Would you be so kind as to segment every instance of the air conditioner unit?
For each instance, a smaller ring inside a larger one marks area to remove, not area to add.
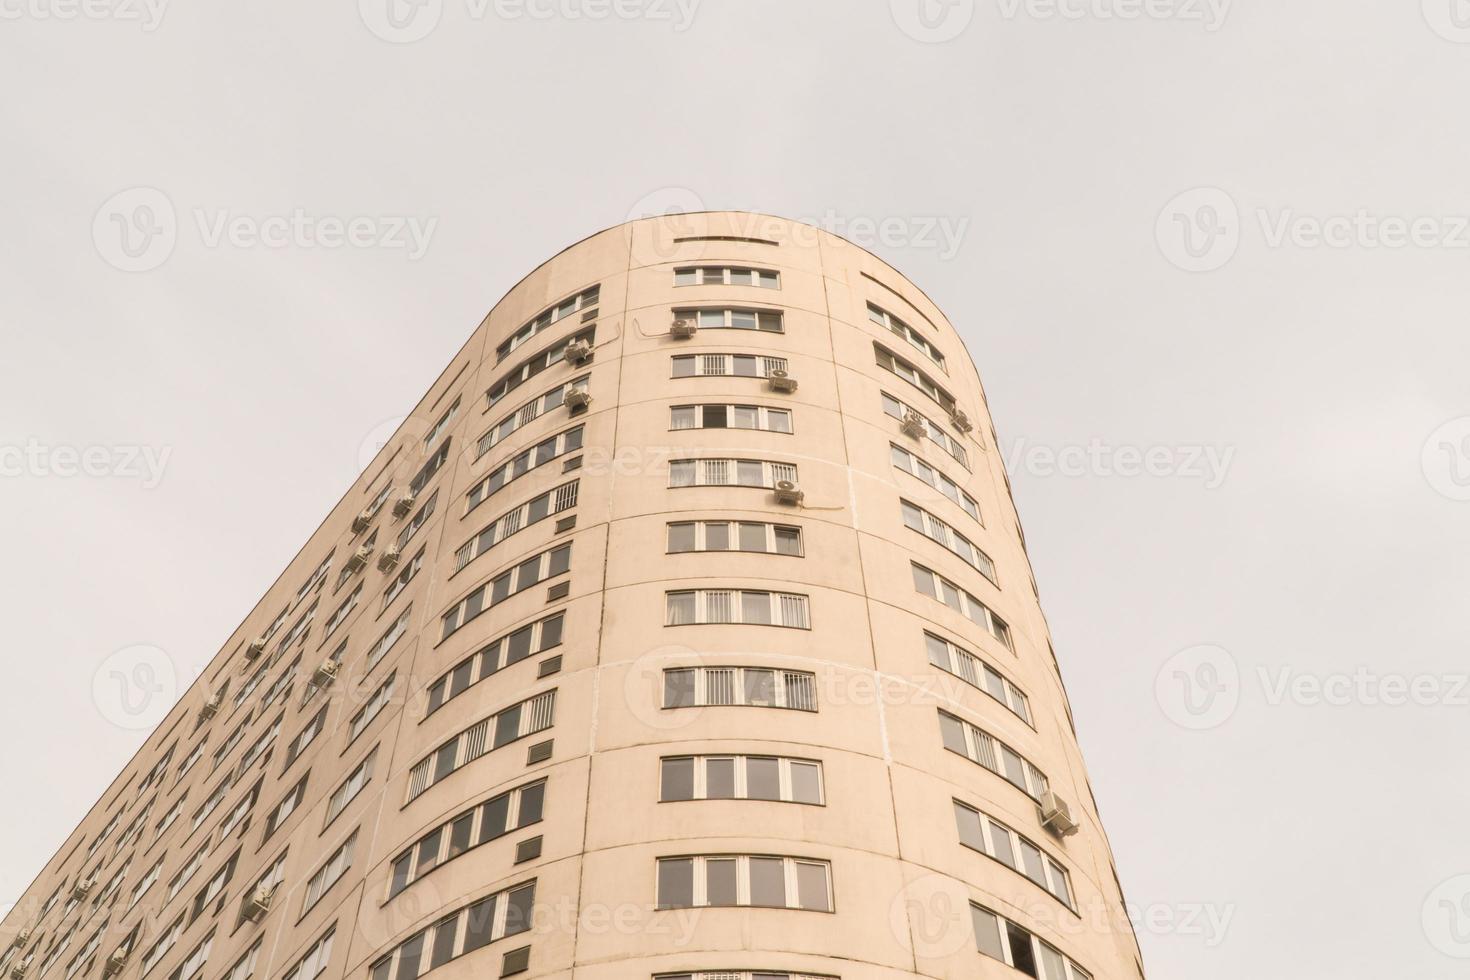
[[[796,380],[790,376],[786,370],[780,369],[773,369],[768,374],[768,378],[771,389],[778,392],[789,393],[797,390],[798,384]]]
[[[564,396],[564,403],[570,411],[577,412],[586,409],[590,403],[591,399],[590,393],[583,387],[574,387],[567,390]]]
[[[29,941],[31,934],[31,928],[24,928],[15,935],[12,940],[12,945],[16,948],[23,949]]]
[[[199,713],[200,720],[208,720],[214,717],[218,711],[221,704],[221,698],[217,693],[208,699],[201,707]]]
[[[103,977],[110,977],[122,971],[130,952],[123,947],[118,947],[108,958],[103,967]]]
[[[27,964],[21,963],[11,968],[10,974],[11,980],[23,980],[26,975],[27,968]]]
[[[908,411],[901,424],[901,429],[904,434],[914,438],[921,438],[927,431],[927,424],[923,417],[912,411]]]
[[[395,502],[392,509],[393,516],[397,518],[401,518],[407,515],[412,508],[416,498],[416,493],[410,492],[399,497]]]
[[[365,567],[370,559],[374,549],[371,545],[365,545],[360,547],[346,560],[345,567],[348,572],[355,572]]]
[[[956,410],[951,416],[951,421],[955,428],[962,433],[969,433],[974,427],[963,410]]]
[[[777,502],[786,505],[800,505],[804,499],[804,493],[794,481],[782,480],[775,484],[774,491]]]
[[[586,341],[574,341],[565,348],[564,356],[568,363],[575,365],[580,365],[590,360],[593,354],[592,347]]]
[[[670,329],[670,336],[676,339],[688,339],[694,337],[697,331],[697,327],[694,321],[687,319],[682,318],[674,320]]]
[[[259,922],[270,909],[276,886],[259,886],[247,900],[242,911],[243,916],[253,922]]]
[[[264,652],[267,642],[266,637],[257,637],[246,647],[246,660],[251,661],[257,658]]]
[[[329,658],[315,669],[311,683],[318,688],[323,688],[331,684],[337,677],[341,668],[341,663],[336,660]]]
[[[80,881],[74,884],[71,894],[71,898],[77,901],[85,899],[95,884],[93,880],[89,879]]]
[[[1042,825],[1058,837],[1066,837],[1076,833],[1079,827],[1071,816],[1068,804],[1054,793],[1048,790],[1041,795],[1039,806]]]
[[[371,507],[363,511],[352,520],[351,529],[354,533],[359,533],[367,528],[375,513]]]
[[[378,569],[385,572],[389,571],[395,567],[400,559],[400,551],[396,545],[392,545],[387,548],[379,558],[377,565]]]

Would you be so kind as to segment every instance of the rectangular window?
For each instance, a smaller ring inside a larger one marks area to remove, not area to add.
[[[167,927],[162,930],[157,940],[145,950],[141,962],[140,976],[145,976],[172,948],[179,938],[183,930],[184,922],[181,914]]]
[[[424,561],[425,548],[420,548],[411,560],[396,575],[385,592],[383,597],[382,608],[386,610],[397,597],[405,590],[421,569]]]
[[[336,923],[305,953],[281,980],[311,980],[325,970],[330,958]]]
[[[924,372],[879,344],[874,343],[875,356],[878,365],[901,378],[922,392],[943,409],[946,414],[953,416],[957,413],[957,406],[953,397]]]
[[[526,932],[531,928],[536,884],[534,879],[483,898],[440,919],[433,925],[411,936],[397,947],[374,962],[369,969],[369,980],[412,980],[442,964],[501,939]]]
[[[190,833],[198,829],[223,800],[231,785],[231,776],[227,774],[216,788],[199,808],[194,813],[191,824]]]
[[[486,678],[524,659],[547,651],[561,645],[565,613],[558,613],[514,630],[479,648],[437,679],[428,689],[428,704],[426,716],[432,714],[450,700]]]
[[[440,491],[436,490],[419,508],[401,530],[395,542],[398,552],[402,553],[410,542],[420,529],[433,515],[436,509],[437,499]]]
[[[809,600],[805,595],[748,590],[729,590],[704,589],[666,593],[666,626],[725,623],[780,626],[789,628],[810,629]]]
[[[552,516],[574,508],[578,500],[579,480],[574,479],[536,496],[499,516],[456,551],[456,572],[509,537]]]
[[[349,744],[361,734],[391,700],[396,677],[396,673],[390,675],[374,692],[367,703],[351,718],[348,739]]]
[[[429,483],[448,459],[452,438],[446,438],[439,448],[422,466],[409,483],[409,496],[416,497]]]
[[[361,791],[371,778],[376,752],[375,746],[331,795],[327,809],[326,822],[330,823]]]
[[[673,488],[699,486],[738,486],[773,489],[779,481],[797,481],[797,468],[794,464],[755,460],[729,459],[682,459],[671,461],[669,487]]]
[[[663,909],[732,906],[784,908],[832,912],[830,864],[825,861],[776,856],[748,855],[710,855],[659,859],[657,908]]]
[[[471,727],[443,744],[412,767],[410,771],[407,800],[411,801],[450,774],[488,752],[514,741],[551,728],[553,724],[556,691],[552,689],[512,705]],[[493,731],[494,744],[486,745]]]
[[[268,839],[295,811],[303,800],[309,773],[302,776],[300,780],[286,794],[267,817],[265,824],[264,839]]]
[[[897,317],[875,304],[868,302],[867,309],[869,320],[891,331],[904,339],[921,352],[943,370],[945,370],[945,359],[935,346],[931,343],[916,329]]]
[[[1084,970],[1070,959],[1017,924],[975,903],[970,903],[971,917],[978,951],[983,955],[1001,962],[1037,980],[1091,980],[1091,974]]]
[[[232,878],[239,854],[237,850],[215,873],[194,898],[188,921],[191,925],[220,894]]]
[[[583,447],[584,426],[579,425],[547,438],[498,465],[466,493],[466,515],[510,483],[536,469]]]
[[[548,390],[502,418],[478,439],[476,459],[483,457],[491,449],[513,433],[541,416],[562,406],[566,391],[571,388],[585,386],[591,375],[585,373]]]
[[[768,431],[788,434],[792,432],[792,414],[789,409],[750,405],[720,404],[704,404],[700,405],[681,405],[671,407],[671,430],[727,428]]]
[[[924,631],[925,643],[930,663],[982,690],[1026,722],[1032,724],[1028,698],[1018,687],[983,660],[961,647],[933,633]]]
[[[325,625],[323,635],[323,639],[331,636],[342,624],[356,607],[364,584],[360,582],[334,612]]]
[[[308,881],[302,914],[311,909],[320,899],[342,876],[351,865],[357,832],[355,829]]]
[[[911,475],[940,492],[958,505],[979,523],[981,519],[978,504],[950,479],[907,450],[895,444],[890,444],[892,462],[895,467]]]
[[[161,855],[157,860],[134,885],[130,893],[128,907],[130,911],[142,896],[159,878],[164,859]]]
[[[434,868],[475,847],[541,821],[543,817],[546,780],[542,779],[505,792],[458,814],[423,836],[393,860],[388,897],[392,897]]]
[[[941,448],[967,469],[970,467],[968,453],[960,441],[946,432],[924,414],[886,392],[881,392],[881,400],[883,409],[886,414],[902,422],[914,419],[920,424],[926,437]]]
[[[822,768],[820,762],[794,758],[732,755],[665,757],[661,762],[661,802],[715,799],[738,799],[777,801],[821,805],[822,801]]]
[[[441,617],[442,627],[441,640],[446,639],[464,625],[488,609],[510,597],[549,579],[569,571],[572,545],[568,543],[519,562],[474,590]]]
[[[667,669],[664,673],[664,708],[700,706],[749,706],[783,708],[795,710],[816,711],[815,674],[806,672],[747,667],[696,667]]]
[[[594,316],[593,308],[598,306],[600,295],[600,283],[568,297],[549,307],[528,321],[497,347],[497,363],[501,362],[511,353],[538,334],[571,315],[580,312]]]
[[[667,553],[722,551],[742,551],[802,557],[802,533],[800,527],[752,522],[700,521],[671,523],[667,525]]]
[[[293,764],[321,733],[324,729],[328,705],[323,705],[300,732],[294,737],[287,748],[283,772]]]
[[[938,713],[944,747],[965,757],[1004,779],[1034,799],[1039,799],[1048,787],[1047,778],[1042,772],[1007,745],[975,726],[942,710]]]
[[[487,407],[492,407],[521,385],[537,375],[564,361],[567,347],[574,343],[583,343],[595,347],[595,325],[562,339],[546,349],[524,361],[505,375],[486,391]]]
[[[1029,840],[1007,826],[975,808],[955,800],[954,810],[961,843],[994,859],[1029,878],[1068,907],[1072,908],[1072,894],[1068,872],[1054,859]]]
[[[967,538],[932,514],[910,501],[901,498],[900,502],[903,519],[906,526],[938,543],[973,567],[998,587],[994,563],[986,553],[975,545]]]
[[[774,371],[789,371],[787,358],[750,354],[728,353],[673,355],[671,363],[672,377],[736,377],[769,378]]]
[[[944,604],[985,630],[1009,650],[1013,650],[1009,626],[980,600],[942,576],[917,563],[911,563],[913,579],[916,591]]]
[[[675,286],[706,285],[734,285],[776,289],[780,289],[780,276],[779,271],[745,267],[704,266],[675,268]]]
[[[460,398],[457,397],[447,410],[441,415],[427,435],[422,440],[422,447],[426,450],[445,432],[456,416],[460,406]]]
[[[253,976],[263,940],[258,938],[243,955],[239,957],[221,980],[249,980]]]
[[[784,333],[783,312],[777,309],[725,308],[692,308],[674,309],[673,320],[682,320],[692,323],[699,329],[738,329],[776,333]]]

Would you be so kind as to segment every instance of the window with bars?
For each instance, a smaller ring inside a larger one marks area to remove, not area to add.
[[[664,708],[708,706],[748,706],[778,708],[816,712],[817,708],[815,675],[810,672],[750,667],[696,667],[692,668],[672,668],[664,671]]]
[[[754,590],[724,589],[702,589],[666,593],[666,625],[727,624],[768,625],[810,630],[809,597],[804,595]]]
[[[979,523],[981,519],[978,504],[951,480],[918,457],[902,447],[891,443],[890,447],[892,464],[897,468],[911,475],[940,492],[963,509]]]
[[[924,636],[930,663],[983,691],[1015,714],[1029,725],[1033,724],[1027,696],[1013,683],[981,658],[956,644],[929,631],[925,631]]]
[[[333,885],[338,881],[351,865],[357,834],[355,829],[308,880],[302,914],[310,910]]]
[[[522,560],[514,566],[503,571],[471,592],[442,616],[442,641],[485,611],[510,597],[540,583],[569,571],[572,545],[568,543]]]
[[[784,333],[783,311],[772,309],[735,308],[717,308],[693,308],[675,309],[672,316],[676,320],[685,320],[694,324],[699,329],[739,329],[777,333]]]
[[[768,378],[773,371],[787,371],[789,366],[786,358],[760,355],[732,353],[673,355],[672,360],[672,377],[737,377]]]
[[[770,855],[720,854],[659,858],[657,868],[657,908],[662,909],[712,907],[759,907],[796,909],[825,912],[833,911],[830,862],[822,860]]]
[[[947,370],[944,356],[917,329],[870,301],[866,306],[869,320],[887,329],[906,340],[910,344],[921,352],[943,370]]]
[[[1075,910],[1068,872],[1052,857],[1028,839],[1004,824],[970,805],[954,800],[954,809],[959,837],[962,844],[994,859],[1026,877],[1071,909]]]
[[[487,643],[439,677],[428,689],[428,703],[426,715],[431,715],[446,703],[472,686],[513,664],[561,645],[563,637],[565,613],[558,613],[518,628]]]
[[[371,965],[368,980],[412,980],[458,957],[472,952],[503,938],[527,932],[531,928],[534,911],[536,880],[532,879],[495,893],[457,910],[411,936]]]
[[[970,465],[967,452],[962,444],[924,414],[901,400],[885,392],[881,392],[882,406],[885,414],[902,422],[911,417],[917,418],[922,424],[925,430],[926,437],[937,445],[968,470]]]
[[[329,799],[326,817],[326,823],[330,824],[362,790],[370,780],[374,767],[377,747],[375,746],[332,793]]]
[[[661,802],[728,799],[774,801],[821,805],[823,801],[822,763],[814,760],[750,755],[701,755],[695,756],[667,757],[661,760],[660,797]]]
[[[679,459],[671,461],[669,487],[674,488],[700,486],[738,486],[771,489],[780,481],[797,481],[796,464],[750,459]]]
[[[988,555],[960,533],[934,515],[908,500],[900,499],[901,513],[906,526],[933,540],[955,554],[982,574],[993,584],[998,585],[994,563]]]
[[[324,971],[330,959],[335,931],[335,922],[321,938],[317,940],[286,974],[281,980],[312,980]]]
[[[943,745],[948,750],[963,756],[999,776],[1034,799],[1038,799],[1048,788],[1047,778],[1041,771],[1012,748],[981,729],[943,710],[938,712]]]
[[[539,822],[543,819],[546,779],[541,779],[499,794],[456,815],[422,836],[393,860],[388,895],[390,899],[430,871],[473,848]]]
[[[567,347],[579,342],[595,347],[595,325],[565,338],[523,362],[504,376],[488,390],[486,395],[488,407],[492,407],[521,385],[553,366],[564,361]]]
[[[590,374],[586,373],[562,383],[524,404],[501,419],[477,441],[477,460],[511,434],[543,415],[563,405],[566,391],[570,388],[583,386],[590,379]]]
[[[921,391],[949,415],[954,415],[958,409],[955,400],[947,391],[935,382],[924,372],[880,344],[874,343],[875,356],[878,365],[899,377]]]
[[[780,273],[774,270],[735,266],[676,267],[674,283],[675,287],[697,285],[723,285],[754,286],[773,289],[780,289]]]
[[[915,562],[911,564],[915,588],[918,592],[943,603],[984,629],[1009,650],[1013,650],[1009,626],[980,600],[942,576]]]
[[[725,404],[704,404],[700,405],[679,405],[671,407],[671,429],[676,430],[728,428],[765,431],[790,434],[792,430],[792,412],[788,409],[751,405]]]
[[[426,546],[420,548],[418,552],[401,568],[384,593],[382,604],[382,609],[386,610],[392,603],[407,587],[420,571],[424,563]]]
[[[578,425],[543,440],[535,446],[524,450],[495,468],[467,492],[465,514],[470,513],[491,496],[513,481],[535,469],[567,454],[581,449],[583,445],[584,425]]]
[[[672,553],[713,551],[740,551],[795,556],[803,556],[801,529],[797,526],[741,521],[697,521],[693,522],[676,522],[667,524],[667,552]]]
[[[551,516],[576,507],[580,481],[574,479],[536,496],[499,516],[456,551],[456,572],[507,538]]]
[[[985,956],[995,959],[1037,980],[1091,980],[1093,976],[1052,946],[1010,920],[975,903],[971,903],[972,922],[978,951]]]
[[[489,752],[528,736],[551,728],[553,724],[556,690],[552,689],[514,704],[479,722],[444,743],[413,766],[409,773],[407,802],[411,802],[428,789],[459,769]]]
[[[561,300],[528,321],[497,347],[497,363],[501,362],[515,350],[541,332],[576,312],[589,313],[598,305],[600,297],[600,283]]]
[[[401,553],[423,525],[430,519],[435,511],[439,493],[437,489],[419,508],[400,532],[395,543],[397,549]]]
[[[354,714],[349,723],[348,741],[349,745],[362,733],[391,701],[396,680],[396,672],[389,675],[372,694],[367,703]]]

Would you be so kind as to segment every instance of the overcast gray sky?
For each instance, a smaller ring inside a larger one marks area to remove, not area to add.
[[[362,443],[416,400],[498,297],[531,267],[594,230],[667,206],[753,209],[813,220],[872,248],[928,291],[962,331],[985,380],[1093,780],[1152,977],[1460,978],[1470,953],[1465,596],[1470,589],[1470,274],[1469,4],[1453,0],[922,0],[438,0],[312,4],[177,4],[156,0],[0,0],[0,505],[9,560],[0,565],[4,642],[0,902],[12,901],[145,736],[98,711],[92,680],[102,662],[140,644],[192,666],[208,660],[356,475]]]

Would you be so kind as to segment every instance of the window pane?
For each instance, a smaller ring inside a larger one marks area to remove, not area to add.
[[[396,976],[396,980],[414,980],[419,974],[419,961],[422,954],[425,936],[421,933],[404,943],[401,949]],[[306,975],[310,975],[315,971],[305,971]]]
[[[524,827],[539,821],[542,817],[546,784],[542,782],[525,787],[520,793],[517,820],[517,826]]]
[[[814,763],[792,762],[790,766],[793,801],[799,803],[821,804],[821,791],[820,766]]]
[[[526,931],[532,926],[534,895],[534,883],[516,888],[508,894],[505,934],[507,936]]]
[[[1052,884],[1051,889],[1052,893],[1070,907],[1072,902],[1067,874],[1064,869],[1053,862],[1048,861],[1048,865]]]
[[[803,909],[819,911],[830,911],[828,888],[827,866],[818,864],[797,863],[797,878],[799,905]]]
[[[663,759],[660,799],[666,801],[689,800],[693,798],[693,784],[694,762],[693,758]]]
[[[1040,851],[1034,846],[1024,840],[1019,840],[1019,845],[1022,861],[1022,870],[1025,875],[1043,888],[1047,887],[1045,870]]]
[[[709,758],[705,760],[706,782],[706,799],[735,799],[735,773],[734,760],[730,758]]]
[[[757,362],[756,357],[749,355],[734,355],[734,375],[742,377],[758,377]]]
[[[695,370],[695,359],[692,355],[674,356],[672,360],[673,366],[673,377],[677,378],[690,377],[694,376]]]
[[[658,904],[660,908],[687,908],[693,906],[693,862],[689,859],[668,859],[659,861],[658,872]]]
[[[437,967],[448,961],[452,956],[457,934],[458,916],[443,921],[436,927],[429,969]]]
[[[788,433],[792,432],[791,419],[791,413],[785,410],[772,409],[767,411],[768,425],[770,431],[781,433]]]
[[[668,528],[668,552],[673,553],[689,552],[695,550],[695,524],[691,522],[670,524]]]
[[[451,826],[450,839],[447,858],[452,858],[466,851],[471,845],[471,837],[474,815],[470,813],[457,819]]]
[[[771,594],[763,592],[741,592],[742,612],[740,621],[749,624],[768,624],[772,623],[771,612]]]
[[[940,723],[943,743],[945,748],[963,755],[968,755],[966,745],[963,724],[957,719],[945,714],[940,714]]]
[[[417,873],[420,877],[437,863],[442,831],[436,830],[421,840],[418,847],[418,856]]]
[[[736,862],[734,858],[706,859],[706,903],[711,906],[732,906],[736,904]]]
[[[999,923],[995,915],[972,905],[971,911],[978,952],[1004,963],[1005,960]]]
[[[758,523],[739,523],[739,547],[741,551],[762,552],[767,551],[766,542],[766,525]]]
[[[507,666],[523,659],[531,654],[533,627],[527,626],[510,635],[508,639],[508,650],[506,662]]]
[[[796,556],[800,555],[800,532],[798,528],[784,527],[776,527],[774,531],[776,550],[777,554]]]
[[[1016,870],[1017,864],[1012,845],[1012,837],[1009,830],[991,820],[990,827],[990,840],[993,848],[992,853],[996,858],[1009,867]]]
[[[744,670],[744,681],[745,699],[747,704],[767,706],[775,704],[775,675],[773,670],[749,669]]]
[[[729,524],[722,522],[705,523],[705,549],[713,551],[720,550],[729,550],[730,544]]]
[[[683,487],[695,485],[695,462],[690,459],[672,462],[670,469],[670,487]]]
[[[1044,968],[1046,980],[1066,980],[1066,972],[1063,958],[1057,950],[1045,943],[1040,942],[1041,958]]]
[[[465,930],[464,954],[490,943],[493,926],[496,915],[496,896],[492,896],[468,908]]]
[[[977,812],[956,802],[954,810],[960,841],[964,844],[982,852],[986,851],[980,818]]]
[[[412,863],[412,851],[394,862],[393,871],[389,894],[395,894],[407,885],[409,878],[409,874]]]
[[[695,671],[691,669],[667,670],[664,676],[665,683],[664,700],[665,707],[686,707],[695,705]]]
[[[504,833],[506,829],[510,798],[508,794],[503,794],[486,802],[481,808],[482,820],[479,838],[482,843]]]
[[[737,481],[739,485],[750,487],[761,487],[765,485],[762,465],[759,461],[741,460],[737,462]]]
[[[1003,776],[1014,785],[1023,790],[1027,789],[1025,779],[1024,769],[1021,758],[1012,750],[1002,745],[998,746],[1004,769]]]
[[[696,622],[696,594],[691,592],[670,593],[667,597],[667,625],[681,625]]]
[[[1038,977],[1037,967],[1030,934],[1012,922],[1006,922],[1005,927],[1013,965],[1017,969],[1032,977]]]
[[[747,798],[755,800],[780,800],[779,762],[776,758],[752,757],[746,760]]]
[[[454,768],[455,753],[457,748],[457,741],[452,741],[437,751],[433,781],[436,782],[448,775]]]
[[[750,869],[750,901],[752,905],[766,907],[786,907],[784,859],[777,858],[751,857],[749,861]]]
[[[671,409],[671,428],[677,430],[691,429],[695,428],[695,416],[696,410],[694,406],[677,406]]]
[[[758,409],[753,406],[738,406],[732,406],[732,419],[730,423],[731,427],[745,429],[754,429],[758,427]]]

